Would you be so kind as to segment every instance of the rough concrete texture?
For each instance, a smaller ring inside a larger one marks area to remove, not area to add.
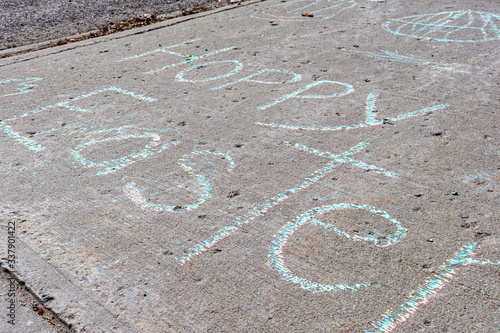
[[[3,322],[0,327],[2,327],[4,332],[12,331],[13,326],[9,326],[5,319],[12,320],[11,318],[15,318],[15,328],[20,332],[24,332],[28,333],[35,332],[57,332],[61,333],[70,331],[65,324],[59,321],[55,315],[47,310],[39,299],[34,298],[16,278],[0,269],[0,282],[2,286],[2,314],[4,314],[5,305],[9,305],[12,298],[17,301],[14,306],[15,310],[13,317],[9,317],[10,313],[10,308],[7,312],[7,317],[2,318]]]
[[[77,332],[497,332],[500,328],[500,260],[498,118],[500,5],[494,0],[394,2],[362,1],[270,1],[237,6],[118,34],[0,60],[1,178],[3,267],[7,267],[8,222],[16,225],[16,275],[37,293],[40,289],[52,298],[46,306]]]

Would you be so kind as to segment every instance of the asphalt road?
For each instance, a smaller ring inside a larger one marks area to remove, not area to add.
[[[230,1],[206,0],[91,0],[52,0],[48,1],[30,0],[1,0],[0,5],[0,50],[71,36],[97,30],[104,27],[112,28],[118,23],[156,14],[160,19],[162,15],[179,11],[186,13],[220,7]],[[131,25],[140,23],[131,21]]]

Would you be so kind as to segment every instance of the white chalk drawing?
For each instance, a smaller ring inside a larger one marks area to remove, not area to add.
[[[370,283],[360,281],[354,284],[343,283],[325,284],[320,281],[310,281],[295,274],[286,264],[284,249],[289,239],[297,230],[308,225],[322,228],[327,232],[352,241],[370,242],[379,247],[391,246],[405,238],[407,231],[401,223],[380,208],[362,204],[346,203],[335,203],[314,208],[305,212],[283,226],[278,232],[270,247],[268,260],[271,268],[293,287],[315,292],[355,291],[370,287]],[[82,125],[71,129],[76,132],[85,127],[86,141],[73,148],[70,154],[74,164],[97,170],[95,176],[107,176],[179,144],[179,140],[166,140],[161,129],[132,129],[128,127],[105,129]],[[383,27],[392,34],[443,42],[474,42],[500,40],[500,33],[497,26],[500,21],[499,15],[469,10],[410,16],[386,22]],[[398,173],[354,159],[350,157],[368,145],[362,142],[340,154],[323,151],[303,145],[284,141],[284,146],[327,159],[326,165],[306,176],[298,184],[275,195],[229,225],[186,251],[175,260],[182,265],[186,263],[297,193],[302,191],[319,181],[341,164],[347,164],[386,177],[396,179],[400,177]],[[479,247],[476,243],[469,243],[459,250],[454,256],[441,266],[436,274],[417,288],[399,308],[386,311],[365,333],[380,332],[390,332],[413,315],[421,306],[428,303],[464,266],[481,265],[500,265],[500,262],[489,259],[475,259],[473,250]],[[177,213],[196,209],[208,202],[213,191],[209,178],[211,173],[203,172],[193,160],[201,156],[223,158],[227,172],[231,172],[235,164],[230,155],[226,153],[204,150],[192,152],[183,156],[177,161],[179,166],[189,177],[189,182],[197,187],[199,196],[188,202],[160,202],[133,181],[127,181],[123,187],[124,197],[140,208],[147,211]],[[177,52],[171,50],[201,39],[197,38],[116,60],[122,62],[158,53],[181,57],[181,61],[150,70],[145,74],[156,74],[170,68],[186,65],[191,66],[178,72],[174,79],[178,82],[191,83],[207,82],[231,77],[242,70],[243,65],[236,60],[219,60],[193,65],[192,62],[235,49],[234,46],[196,55]],[[318,21],[330,19],[341,12],[354,6],[354,0],[293,0],[270,6],[268,10],[255,14],[254,18],[284,21]],[[47,149],[33,136],[27,136],[15,130],[12,121],[41,113],[56,107],[64,108],[67,112],[89,113],[93,111],[74,106],[73,102],[108,91],[114,91],[148,103],[157,100],[112,86],[105,88],[33,110],[0,121],[0,128],[7,136],[29,149],[39,153]],[[395,233],[383,236],[384,242],[375,236],[365,236],[349,233],[332,224],[321,221],[321,215],[334,211],[348,211],[361,210],[381,217],[395,228]],[[365,119],[358,123],[339,126],[298,126],[281,123],[255,123],[261,126],[276,127],[294,130],[329,131],[357,129],[394,122],[446,108],[445,104],[427,107],[386,119],[376,120],[375,105],[378,94],[374,91],[369,94],[366,100]],[[291,99],[327,99],[341,97],[354,92],[354,86],[342,82],[323,80],[310,83],[256,109],[266,110]],[[268,84],[296,83],[302,79],[301,75],[285,70],[263,69],[244,77],[210,88],[216,90],[244,82]],[[452,66],[388,51],[376,53],[365,52],[366,56],[405,63],[433,66]],[[15,93],[0,94],[0,98],[32,92],[40,78],[0,80],[0,85],[17,84]],[[92,156],[105,155],[108,146],[118,147],[125,142],[135,141],[144,144],[133,152],[102,160]],[[219,65],[230,66],[229,70],[222,74],[208,77],[192,77],[201,74],[200,68]],[[321,85],[334,87],[329,95],[306,94],[306,91]],[[481,175],[477,177],[473,175],[464,179],[466,183],[490,181]],[[285,80],[263,79],[275,74],[285,76]]]
[[[362,149],[368,145],[362,142],[342,154],[338,155],[297,144],[293,145],[285,141],[286,146],[291,147],[319,156],[332,160],[326,166],[314,172],[305,178],[303,182],[293,187],[282,192],[258,206],[249,213],[236,220],[232,226],[227,226],[209,238],[199,243],[194,247],[188,250],[186,254],[175,259],[181,264],[183,264],[212,247],[223,239],[239,230],[242,226],[251,222],[273,207],[288,199],[292,195],[301,191],[307,188],[324,177],[339,165],[347,163],[365,170],[373,171],[382,175],[394,178],[400,177],[397,173],[372,165],[352,159],[348,156],[360,151]]]
[[[448,71],[462,72],[464,73],[470,71],[470,66],[468,65],[453,63],[444,63],[433,61],[428,59],[418,58],[412,55],[404,55],[400,54],[396,51],[382,51],[378,52],[358,52],[360,53],[373,58],[384,60],[388,60],[394,62],[399,62],[409,64],[415,64],[432,68],[430,69]]]
[[[498,28],[500,24],[500,16],[484,12],[467,10],[460,11],[448,11],[432,14],[415,15],[391,20],[383,24],[383,28],[392,34],[443,42],[473,42],[497,40],[500,39],[500,32]]]
[[[178,56],[184,59],[184,60],[145,72],[144,74],[151,74],[153,75],[161,72],[167,69],[185,64],[189,64],[193,61],[205,58],[222,52],[226,52],[234,49],[236,47],[233,46],[214,51],[208,52],[204,54],[196,56],[197,55],[186,54],[170,51],[169,49],[194,42],[195,41],[201,40],[201,38],[197,38],[189,40],[183,42],[167,46],[162,46],[159,48],[152,50],[139,54],[127,57],[115,61],[120,62],[128,60],[134,59],[153,54],[158,53],[163,53]]]
[[[135,182],[130,182],[125,185],[124,191],[131,201],[139,207],[145,210],[153,211],[182,212],[198,208],[200,206],[206,202],[212,195],[212,188],[207,174],[202,174],[196,169],[196,165],[187,161],[195,156],[206,155],[212,155],[224,158],[227,162],[227,171],[230,172],[234,167],[234,163],[232,159],[228,154],[216,152],[204,151],[197,151],[186,155],[179,159],[178,164],[194,181],[200,190],[201,194],[199,199],[195,202],[186,204],[187,203],[176,203],[171,205],[167,205],[155,203],[150,200],[146,199],[141,190],[136,186]]]
[[[376,323],[372,323],[372,327],[364,332],[369,333],[381,332],[388,333],[397,328],[397,326],[405,322],[418,311],[420,307],[428,303],[432,298],[437,296],[437,293],[457,275],[457,272],[465,266],[472,265],[500,265],[500,262],[496,262],[488,259],[484,260],[480,260],[474,259],[474,251],[478,246],[476,242],[471,242],[463,247],[450,259],[445,264],[441,265],[435,274],[421,285],[409,295],[408,299],[396,309],[390,309],[384,313]]]
[[[56,103],[52,105],[41,107],[37,109],[26,112],[20,115],[11,117],[7,119],[0,121],[0,129],[4,131],[8,136],[12,138],[17,142],[25,146],[31,150],[39,152],[45,150],[46,148],[36,141],[34,138],[20,134],[13,129],[9,122],[26,117],[41,113],[56,107],[60,107],[68,109],[72,111],[87,113],[91,111],[83,109],[71,105],[72,102],[109,91],[113,91],[147,102],[154,102],[156,99],[144,96],[112,86],[98,90]]]
[[[252,15],[252,17],[259,19],[286,21],[321,21],[330,19],[347,9],[351,8],[355,6],[354,0],[293,0],[291,1],[287,1],[271,6],[265,10]]]
[[[179,144],[179,140],[161,144],[161,135],[158,133],[149,133],[151,132],[142,133],[126,134],[121,127],[116,129],[110,129],[89,133],[96,138],[82,144],[73,149],[72,154],[73,158],[87,168],[104,168],[96,174],[99,176],[112,173],[140,160],[162,152],[172,146]],[[111,160],[94,162],[89,160],[83,156],[85,152],[97,146],[98,150],[100,144],[104,144],[115,141],[117,146],[123,140],[146,139],[152,139],[142,150],[122,157]]]
[[[284,226],[278,234],[271,248],[269,256],[269,263],[272,269],[276,270],[280,274],[284,280],[298,285],[303,289],[314,292],[323,291],[333,291],[348,290],[355,291],[363,287],[369,287],[370,283],[358,283],[354,285],[348,285],[341,283],[334,285],[323,284],[302,278],[294,274],[286,265],[283,250],[289,238],[300,228],[306,224],[314,225],[323,227],[324,229],[337,235],[355,241],[366,241],[373,242],[376,246],[381,247],[389,246],[398,241],[406,235],[406,229],[402,227],[401,223],[392,218],[388,213],[371,206],[341,203],[337,204],[319,207],[310,210],[295,219]],[[352,235],[339,229],[334,225],[322,222],[317,218],[321,215],[335,210],[348,210],[351,209],[364,210],[383,217],[396,226],[397,230],[393,236],[387,236],[385,245],[381,245],[376,236],[366,236]]]
[[[0,81],[0,97],[3,97],[19,95],[28,93],[34,91],[33,87],[34,89],[37,85],[33,83],[42,80],[42,78],[34,77],[33,78],[19,79],[11,79]],[[3,95],[1,91],[5,89],[5,86],[8,86],[10,84],[14,84],[18,86],[18,87],[15,92],[8,93],[4,94]]]
[[[324,80],[320,80],[309,84],[291,93],[285,95],[272,102],[258,107],[257,110],[263,110],[283,102],[291,98],[308,99],[323,99],[339,97],[349,94],[354,92],[354,88],[350,85],[345,83],[334,81]],[[334,93],[327,95],[302,95],[302,93],[314,87],[325,84],[330,84],[334,86],[340,86],[343,91]]]
[[[196,65],[190,67],[186,69],[179,72],[176,76],[176,81],[181,82],[189,82],[193,83],[204,82],[215,80],[234,75],[241,70],[243,65],[239,62],[235,60],[226,60],[222,61],[217,61]],[[192,71],[196,69],[210,66],[212,64],[224,64],[227,63],[231,64],[235,67],[231,70],[223,74],[212,77],[199,79],[200,80],[192,79],[185,79],[184,77],[185,73]]]
[[[345,125],[329,127],[323,126],[308,126],[292,125],[276,123],[270,123],[256,122],[257,125],[294,130],[328,131],[348,130],[380,125],[398,121],[411,117],[420,115],[442,109],[448,106],[444,104],[426,108],[389,118],[376,120],[375,109],[375,104],[378,94],[374,91],[368,95],[366,102],[365,121],[357,124]],[[266,108],[276,104],[276,103],[266,105]],[[301,96],[292,96],[297,98]],[[344,94],[351,92],[347,91]]]
[[[211,88],[213,90],[220,89],[239,82],[250,82],[268,84],[280,84],[297,82],[301,80],[301,75],[288,71],[283,70],[269,69],[263,69],[256,72],[246,77],[215,87]],[[262,74],[270,74],[268,73],[282,74],[286,74],[292,77],[286,80],[272,81],[268,81],[258,80],[254,78]]]

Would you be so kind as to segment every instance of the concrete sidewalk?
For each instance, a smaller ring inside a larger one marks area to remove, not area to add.
[[[389,1],[268,1],[229,7],[134,30],[0,60],[1,265],[21,279],[70,330],[85,332],[494,332],[500,331],[499,117],[500,61],[500,5],[494,0],[397,2]],[[3,297],[1,329],[10,332],[28,332],[19,315],[15,327],[9,324]]]

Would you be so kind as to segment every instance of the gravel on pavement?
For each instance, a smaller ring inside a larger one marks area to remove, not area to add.
[[[97,0],[54,0],[48,1],[26,0],[6,0],[0,2],[0,50],[87,33],[93,31],[99,31],[88,37],[92,37],[157,22],[168,18],[168,14],[175,13],[179,16],[217,8],[231,2],[231,0]]]

